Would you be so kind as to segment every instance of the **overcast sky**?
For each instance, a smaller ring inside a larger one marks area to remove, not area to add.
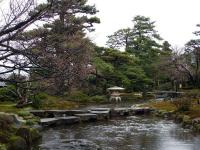
[[[150,17],[152,21],[156,21],[156,29],[162,37],[164,39],[170,42],[174,46],[182,47],[185,43],[193,37],[192,32],[196,30],[196,24],[200,23],[200,0],[89,0],[89,4],[95,4],[99,12],[97,15],[101,20],[101,24],[95,26],[96,31],[90,35],[91,39],[99,46],[105,46],[107,39],[106,37],[119,29],[128,27],[132,27],[133,25],[131,21],[135,15],[142,15]]]

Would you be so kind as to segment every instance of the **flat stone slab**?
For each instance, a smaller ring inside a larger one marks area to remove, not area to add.
[[[30,110],[30,113],[44,113],[46,111],[44,110]]]
[[[112,116],[124,116],[129,115],[129,114],[131,111],[131,109],[129,108],[116,108],[112,110],[111,113]]]
[[[98,121],[99,120],[108,119],[110,118],[110,111],[90,111],[90,113],[98,115],[97,116]]]
[[[40,119],[40,124],[43,126],[48,126],[56,124],[56,122],[59,120],[56,118],[42,118],[44,119]]]
[[[94,108],[90,109],[90,111],[110,111],[112,109],[108,108]]]
[[[80,117],[80,120],[84,122],[87,121],[96,121],[97,119],[97,115],[96,114],[86,113],[84,114],[75,114],[75,116]]]
[[[109,111],[89,111],[90,113],[95,114],[109,114]]]
[[[134,114],[147,114],[152,111],[152,109],[148,107],[133,107],[132,109],[134,112]]]
[[[46,118],[40,119],[40,124],[43,126],[47,126],[56,125],[54,126],[59,125],[63,125],[74,124],[80,122],[80,118],[79,117],[71,116],[67,116],[69,117],[65,117],[51,118]]]
[[[47,113],[84,113],[88,111],[82,110],[46,110]]]
[[[80,114],[84,114],[88,113],[88,110],[68,110],[66,113],[66,115],[71,115]]]

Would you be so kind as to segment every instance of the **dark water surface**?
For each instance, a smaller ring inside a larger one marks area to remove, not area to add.
[[[145,117],[137,116],[139,117],[132,116],[126,118],[116,119],[112,119],[108,121],[88,123],[62,127],[57,128],[53,128],[47,129],[43,131],[43,136],[41,144],[39,145],[40,149],[45,150],[93,150],[97,149],[108,150],[200,150],[200,136],[193,133],[188,129],[184,129],[179,126],[172,121],[166,120],[162,120],[154,118]]]

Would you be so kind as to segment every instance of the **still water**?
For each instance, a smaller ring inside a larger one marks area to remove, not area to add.
[[[112,119],[108,121],[102,122],[95,122],[63,127],[46,129],[43,133],[43,137],[40,145],[39,146],[41,150],[105,150],[200,150],[200,136],[193,133],[188,129],[183,129],[178,125],[169,120],[161,120],[157,118],[153,118],[137,116],[138,117],[133,116],[125,118],[117,119]]]

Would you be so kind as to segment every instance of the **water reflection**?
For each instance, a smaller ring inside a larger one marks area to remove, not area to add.
[[[49,129],[43,132],[43,138],[40,147],[43,150],[56,150],[54,149],[62,150],[66,149],[75,150],[83,150],[85,149],[90,150],[94,150],[100,147],[104,150],[200,150],[200,137],[192,134],[190,130],[184,129],[175,124],[171,121],[167,120],[159,120],[154,118],[136,117],[128,117],[125,119],[116,119],[110,120],[106,122],[101,122],[70,126],[59,128]]]

